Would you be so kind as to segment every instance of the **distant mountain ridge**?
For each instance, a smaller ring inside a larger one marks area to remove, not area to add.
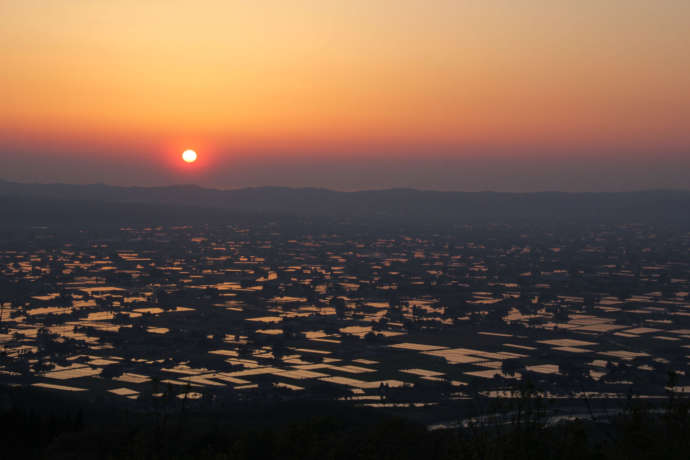
[[[105,213],[109,206],[126,216],[128,207],[132,209],[144,207],[178,214],[195,209],[194,213],[197,217],[205,211],[216,217],[225,213],[247,213],[257,215],[282,215],[345,218],[391,219],[397,221],[464,222],[483,221],[563,219],[605,221],[660,221],[690,222],[690,191],[676,190],[657,190],[630,192],[591,192],[587,193],[543,192],[528,193],[423,191],[411,189],[396,189],[344,192],[315,188],[259,187],[230,190],[209,189],[194,185],[180,185],[161,187],[128,187],[104,185],[36,184],[17,183],[0,180],[0,209],[6,212],[22,203],[27,214],[38,213],[49,203],[57,209],[64,205],[73,211],[80,207],[92,209],[99,205]],[[20,210],[15,209],[15,213],[22,217]]]

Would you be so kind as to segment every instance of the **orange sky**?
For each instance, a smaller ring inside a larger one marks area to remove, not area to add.
[[[151,184],[190,179],[221,187],[249,186],[207,177],[177,175],[177,157],[184,148],[196,148],[208,167],[306,161],[348,166],[368,158],[404,158],[413,162],[429,155],[454,162],[541,154],[569,161],[606,155],[643,162],[652,154],[678,166],[690,155],[690,3],[686,1],[602,1],[554,2],[543,0],[461,1],[453,0],[306,1],[44,0],[0,1],[0,165],[7,171],[0,178],[19,180],[50,180],[50,168],[43,170],[42,161],[80,165],[88,155],[90,167],[52,180],[88,182],[92,176],[116,183],[128,183],[127,176],[106,176],[99,169],[120,159],[123,168],[162,168],[166,173],[150,179]],[[289,185],[322,185],[296,175]],[[432,176],[425,183],[411,186],[435,187]],[[344,182],[340,188],[361,186]]]

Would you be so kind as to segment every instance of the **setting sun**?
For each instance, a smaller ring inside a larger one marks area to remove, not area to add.
[[[188,163],[192,163],[196,161],[197,159],[197,153],[193,150],[185,150],[182,155],[183,160]]]

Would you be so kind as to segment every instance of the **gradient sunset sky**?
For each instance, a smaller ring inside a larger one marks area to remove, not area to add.
[[[319,0],[208,1],[198,0],[0,0],[0,179],[33,182],[106,183],[124,185],[158,185],[188,183],[224,188],[267,185],[314,186],[346,190],[399,187],[447,190],[535,191],[540,190],[592,191],[690,187],[690,0],[560,1],[534,0]],[[179,156],[189,147],[199,152],[199,161],[189,166]]]

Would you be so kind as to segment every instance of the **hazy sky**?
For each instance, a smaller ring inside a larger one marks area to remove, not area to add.
[[[0,178],[25,181],[158,185],[184,182],[227,188],[257,185],[324,186],[339,189],[398,187],[467,190],[617,190],[690,186],[690,2],[686,0],[551,0],[272,0],[255,1],[151,0],[0,0]],[[180,154],[187,147],[199,151],[199,161],[191,166],[181,163]]]

